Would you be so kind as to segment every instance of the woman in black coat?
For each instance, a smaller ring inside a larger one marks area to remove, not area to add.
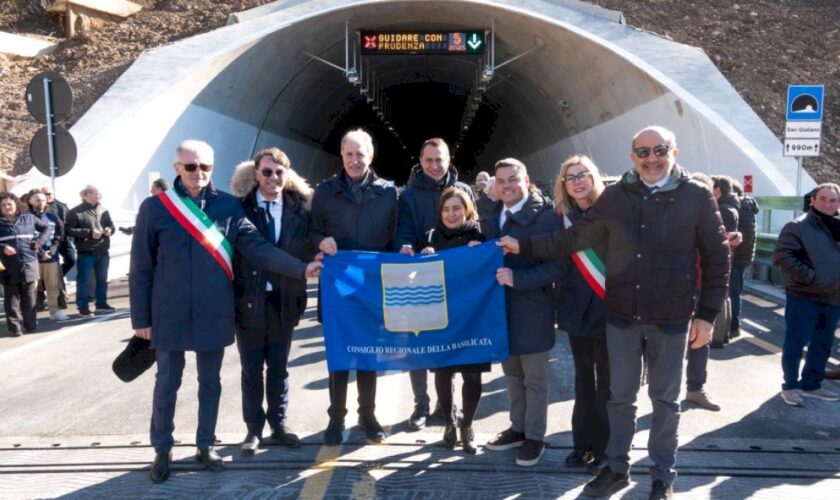
[[[598,474],[605,457],[605,450],[609,436],[609,423],[607,413],[607,403],[610,397],[610,380],[606,339],[606,326],[603,302],[603,264],[606,252],[606,240],[596,247],[569,257],[568,272],[557,294],[558,321],[568,333],[575,366],[575,399],[572,417],[573,450],[566,459],[567,466],[587,466],[591,473]],[[567,228],[583,217],[605,189],[598,169],[590,159],[583,155],[576,155],[566,160],[561,166],[555,186],[555,199],[558,213],[562,215]]]
[[[443,411],[446,422],[443,439],[445,447],[454,448],[457,441],[456,424],[460,427],[462,447],[465,453],[476,454],[475,440],[472,424],[480,399],[482,390],[481,373],[490,371],[490,363],[475,364],[452,366],[434,369],[437,399]],[[485,241],[477,221],[477,214],[468,194],[456,187],[450,187],[443,191],[437,210],[437,225],[427,233],[428,245],[420,252],[425,254],[466,245],[475,246]],[[461,422],[456,422],[453,400],[453,375],[460,372],[463,378],[462,397],[463,416]]]
[[[37,326],[35,302],[36,287],[39,279],[38,249],[47,242],[49,235],[49,226],[30,212],[22,212],[24,205],[15,195],[5,192],[0,194],[0,260],[4,268],[0,275],[4,290],[4,302],[7,327],[11,335],[16,336],[35,331]]]

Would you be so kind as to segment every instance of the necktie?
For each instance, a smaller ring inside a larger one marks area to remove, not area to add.
[[[270,240],[272,243],[276,243],[276,232],[274,218],[271,213],[272,201],[263,201],[266,206],[266,216],[268,228],[269,230]]]
[[[504,215],[505,213],[505,221],[501,229],[503,234],[505,233],[507,228],[509,228],[510,224],[512,220],[512,212],[509,210],[505,210]]]

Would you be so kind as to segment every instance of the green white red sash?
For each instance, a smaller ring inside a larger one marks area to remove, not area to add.
[[[232,262],[233,252],[230,244],[225,237],[203,211],[189,198],[179,196],[173,188],[157,195],[160,200],[169,212],[183,228],[205,248],[223,269],[230,280],[233,280]]]
[[[603,263],[591,247],[582,251],[576,252],[570,256],[580,272],[593,291],[602,299],[604,299],[605,293],[605,268]],[[564,214],[563,219],[564,225],[567,229],[572,226],[572,221]]]

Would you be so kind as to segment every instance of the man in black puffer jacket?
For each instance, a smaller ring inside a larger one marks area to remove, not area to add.
[[[425,141],[420,148],[420,163],[412,168],[407,186],[399,197],[399,218],[395,241],[395,250],[412,255],[429,244],[423,238],[437,223],[437,206],[443,191],[449,187],[455,187],[465,192],[473,200],[472,189],[466,184],[458,181],[458,171],[450,163],[450,155],[448,146],[442,138],[432,138]],[[415,408],[408,421],[408,425],[411,430],[420,430],[425,426],[430,407],[430,399],[427,392],[427,370],[411,370],[410,376],[414,398]]]

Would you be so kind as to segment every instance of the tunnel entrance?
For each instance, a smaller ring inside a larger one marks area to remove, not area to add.
[[[370,132],[376,145],[376,155],[372,166],[379,176],[393,180],[400,186],[407,181],[412,166],[418,163],[419,148],[426,139],[433,137],[441,137],[450,145],[453,165],[459,170],[462,179],[470,182],[476,171],[490,167],[476,164],[476,158],[483,150],[498,117],[487,104],[478,106],[474,123],[464,132],[460,123],[468,105],[465,90],[452,83],[434,82],[400,84],[384,90],[391,105],[390,125],[394,130],[388,130],[364,98],[355,99],[350,109],[332,129],[326,142],[326,150],[339,152],[341,136],[349,129],[360,127]]]
[[[208,141],[216,150],[215,184],[225,188],[236,165],[264,147],[278,147],[288,154],[295,169],[314,184],[340,171],[339,137],[350,128],[363,127],[373,134],[377,148],[373,167],[382,176],[404,184],[423,140],[438,135],[447,141],[462,180],[469,182],[477,170],[490,170],[499,158],[516,157],[526,163],[531,181],[548,187],[565,157],[584,152],[607,174],[619,175],[631,167],[628,158],[631,134],[649,124],[662,124],[677,133],[680,164],[692,171],[718,173],[722,164],[735,178],[751,174],[755,194],[790,194],[798,164],[783,157],[781,144],[702,52],[624,25],[622,15],[573,0],[337,0],[333,2],[276,1],[235,17],[232,25],[145,52],[71,130],[80,149],[75,169],[60,179],[57,189],[69,199],[91,179],[108,179],[106,204],[133,212],[147,195],[150,177],[171,176],[172,151],[187,137]],[[492,72],[481,55],[361,55],[356,30],[484,32],[491,27],[495,33]],[[374,83],[387,101],[388,114],[374,108],[358,81]],[[121,176],[112,175],[113,157],[124,158]],[[345,70],[349,61],[360,66],[356,82]],[[357,45],[353,53],[345,49],[349,32]],[[814,184],[807,178],[803,190]]]

